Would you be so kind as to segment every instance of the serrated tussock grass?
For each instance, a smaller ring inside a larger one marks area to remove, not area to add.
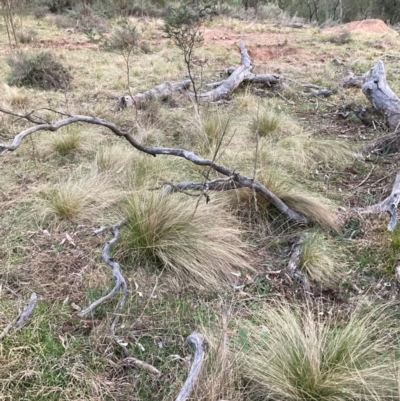
[[[337,229],[339,225],[334,204],[330,201],[319,194],[303,188],[296,182],[283,170],[272,165],[269,170],[265,170],[257,176],[258,181],[277,196],[293,210],[307,217],[312,221],[320,224],[325,227]],[[266,198],[262,197],[249,188],[242,188],[228,193],[229,198],[234,209],[238,210],[242,215],[244,211],[252,211],[256,213],[255,217],[267,217],[275,208]]]
[[[45,140],[45,147],[50,148],[51,152],[63,157],[82,151],[84,149],[85,139],[84,135],[82,133],[83,128],[77,124],[73,124],[61,129],[57,132],[51,134]]]
[[[50,224],[55,224],[63,221],[70,222],[74,222],[86,220],[97,219],[97,224],[105,209],[118,199],[120,192],[113,187],[112,179],[108,176],[90,172],[90,173],[79,175],[74,175],[51,186],[41,192],[41,200],[39,213],[41,220]]]
[[[334,240],[326,238],[324,234],[317,232],[313,232],[311,233],[306,233],[300,240],[301,252],[298,266],[307,276],[310,279],[316,283],[329,287],[337,286],[344,275],[346,264],[344,259],[343,252],[338,244]]]
[[[120,253],[126,258],[130,257],[145,264],[167,269],[173,272],[182,284],[200,288],[210,288],[217,289],[232,281],[239,270],[249,268],[249,260],[248,247],[242,240],[238,221],[215,204],[201,204],[196,208],[196,201],[176,195],[164,196],[160,194],[148,193],[142,194],[134,193],[127,198],[123,213],[128,220],[122,231]]]
[[[339,323],[333,318],[322,317],[323,313],[315,313],[309,305],[303,308],[283,303],[272,307],[265,308],[253,318],[252,322],[240,322],[238,341],[242,346],[241,360],[244,376],[250,380],[248,390],[256,400],[265,400],[269,399],[291,401],[385,400],[399,400],[394,351],[398,344],[398,331],[389,316],[383,308],[374,306],[367,312],[359,310],[355,312],[344,322]]]

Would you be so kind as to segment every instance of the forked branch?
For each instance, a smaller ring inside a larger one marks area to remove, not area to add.
[[[183,158],[197,165],[203,166],[207,166],[226,177],[230,177],[237,187],[246,187],[251,188],[262,197],[266,199],[291,220],[304,224],[309,222],[308,218],[297,212],[291,209],[279,198],[272,192],[258,181],[252,178],[239,174],[235,170],[216,163],[212,160],[203,158],[191,151],[177,148],[153,147],[140,144],[135,138],[126,131],[119,128],[115,124],[100,118],[81,115],[71,115],[66,118],[52,123],[38,124],[23,131],[15,136],[11,144],[0,144],[0,156],[4,154],[8,151],[15,151],[26,137],[38,131],[49,131],[53,132],[65,126],[78,122],[103,126],[107,128],[117,136],[126,139],[135,149],[153,156],[164,155],[179,157]],[[11,115],[22,116],[10,111],[0,110]]]

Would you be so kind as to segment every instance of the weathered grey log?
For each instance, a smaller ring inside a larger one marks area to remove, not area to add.
[[[367,74],[364,85],[362,87],[362,91],[377,111],[381,112],[384,116],[386,122],[391,130],[396,131],[400,126],[400,100],[390,88],[387,83],[383,60],[378,60],[374,67]]]
[[[185,345],[193,345],[195,349],[193,361],[188,377],[178,395],[175,401],[185,401],[187,400],[198,377],[200,373],[202,364],[204,357],[204,343],[202,337],[199,333],[195,332],[186,338]]]
[[[140,143],[128,132],[119,128],[114,124],[101,118],[81,115],[71,115],[66,118],[53,123],[49,123],[36,125],[21,132],[15,136],[11,144],[0,144],[0,156],[9,151],[15,151],[26,137],[38,131],[49,131],[53,132],[67,125],[79,122],[103,126],[111,130],[116,136],[121,137],[128,141],[133,147],[142,152],[153,156],[162,155],[166,155],[184,158],[196,165],[209,167],[226,177],[230,177],[238,186],[247,187],[252,189],[262,197],[268,200],[282,213],[290,219],[299,223],[305,224],[309,223],[309,219],[305,216],[291,209],[277,196],[257,180],[240,174],[233,169],[231,169],[217,163],[210,159],[205,159],[190,151],[183,149],[146,146]],[[0,111],[10,115],[17,115],[13,112],[0,109]]]
[[[350,71],[346,77],[342,79],[341,83],[339,84],[343,87],[351,87],[362,88],[363,85],[367,74],[359,75],[354,75],[354,73]]]
[[[397,208],[400,201],[400,172],[398,172],[390,195],[380,203],[361,209],[357,209],[358,212],[365,213],[379,213],[386,212],[389,214],[390,218],[387,229],[391,232],[396,228],[397,222]]]
[[[190,80],[186,80],[177,83],[165,82],[143,93],[139,93],[132,96],[128,95],[123,96],[120,98],[116,107],[117,110],[121,110],[127,107],[135,106],[135,107],[139,108],[147,102],[152,99],[159,98],[163,99],[168,97],[175,93],[180,93],[185,92],[189,89],[191,82]]]

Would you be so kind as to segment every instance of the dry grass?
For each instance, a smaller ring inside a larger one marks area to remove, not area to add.
[[[10,105],[17,108],[23,108],[28,106],[30,101],[30,97],[29,93],[26,89],[22,88],[18,88],[13,86],[8,86],[7,84],[3,84],[3,99],[7,104],[6,108],[9,104]]]
[[[254,323],[242,322],[239,331],[239,340],[243,347],[242,352],[243,370],[245,375],[250,381],[249,392],[253,395],[249,398],[296,401],[307,400],[337,401],[346,399],[373,400],[393,400],[399,397],[395,372],[394,352],[397,340],[391,327],[395,327],[383,307],[372,307],[369,312],[356,311],[346,322],[339,324],[332,318],[326,318],[314,313],[309,304],[303,309],[287,304],[282,303],[273,307],[265,308],[253,318]]]
[[[83,129],[81,126],[74,124],[76,125],[70,125],[48,136],[47,141],[49,150],[55,153],[60,156],[64,157],[68,155],[76,153],[83,150],[85,142],[85,138],[82,134]]]
[[[196,203],[176,195],[164,196],[157,194],[133,194],[128,198],[124,213],[128,219],[123,231],[121,242],[121,252],[125,257],[132,256],[143,263],[171,270],[183,285],[189,285],[198,288],[218,289],[233,281],[239,269],[249,269],[249,256],[247,252],[247,245],[241,240],[241,232],[237,221],[219,207],[211,204],[205,205],[201,204],[196,209]]]
[[[99,222],[102,218],[104,210],[117,200],[120,192],[114,188],[109,176],[91,173],[87,174],[82,172],[63,180],[53,186],[41,191],[41,198],[39,214],[41,220],[53,225],[63,221],[68,222],[87,221],[95,218]]]
[[[301,247],[301,251],[299,263],[299,268],[313,281],[324,286],[333,287],[337,286],[340,280],[344,278],[346,264],[344,259],[343,252],[338,243],[336,243],[332,240],[325,237],[322,233],[315,232],[313,233],[309,233],[304,235],[300,242]]]

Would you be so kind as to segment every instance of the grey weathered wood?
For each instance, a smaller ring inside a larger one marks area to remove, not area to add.
[[[200,373],[204,357],[204,343],[202,337],[199,333],[195,332],[188,336],[185,342],[186,345],[193,345],[195,349],[193,361],[188,377],[178,395],[175,401],[185,401],[187,400],[198,377]]]
[[[387,84],[384,66],[382,60],[378,60],[374,67],[370,70],[365,79],[365,83],[362,87],[362,91],[374,107],[377,110],[383,114],[385,118],[385,122],[387,123],[391,130],[396,131],[400,126],[400,100]]]
[[[135,106],[135,107],[139,108],[148,101],[152,99],[161,98],[166,98],[170,96],[175,93],[180,93],[185,92],[189,89],[191,82],[190,80],[186,80],[177,83],[165,82],[143,93],[138,93],[132,96],[128,95],[123,96],[120,98],[116,107],[117,110],[121,110],[127,107]]]
[[[350,71],[346,77],[342,79],[341,83],[339,84],[343,87],[351,87],[362,88],[363,85],[367,74],[359,75],[354,75],[354,73]]]
[[[305,291],[309,292],[311,289],[310,283],[305,275],[299,268],[300,259],[302,251],[302,245],[300,240],[299,242],[293,245],[291,251],[290,258],[287,267],[289,274],[293,277],[298,279],[302,284]]]
[[[358,209],[357,211],[363,213],[379,213],[386,212],[389,214],[390,218],[387,229],[391,232],[396,228],[397,222],[397,208],[400,201],[400,172],[398,172],[390,195],[385,199],[379,203],[362,209]]]
[[[146,146],[140,143],[128,132],[117,127],[115,124],[100,118],[80,115],[71,115],[66,118],[52,123],[39,124],[25,130],[15,136],[11,144],[0,144],[0,156],[9,151],[15,151],[26,137],[38,131],[49,131],[53,132],[67,125],[79,122],[83,122],[89,124],[104,126],[113,132],[116,136],[121,137],[128,141],[133,147],[142,152],[153,156],[164,155],[179,157],[183,158],[197,165],[210,167],[215,171],[227,177],[229,177],[239,186],[251,188],[262,197],[268,200],[282,213],[292,220],[301,223],[308,223],[309,219],[303,215],[291,209],[276,195],[257,180],[243,175],[239,173],[235,170],[214,162],[214,160],[202,158],[193,152],[184,149]],[[12,115],[15,113],[1,109],[2,112]]]

